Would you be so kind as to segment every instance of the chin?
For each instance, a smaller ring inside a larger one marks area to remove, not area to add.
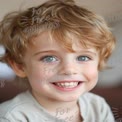
[[[65,102],[70,102],[77,101],[78,100],[80,95],[74,95],[70,96],[65,96],[61,99],[60,97],[60,101]]]

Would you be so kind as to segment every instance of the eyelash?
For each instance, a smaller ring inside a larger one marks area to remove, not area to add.
[[[52,56],[48,55],[43,57],[40,59],[40,60],[44,62],[47,62],[48,63],[57,61],[57,58],[56,57],[51,55]],[[48,60],[45,60],[49,58],[53,58],[54,59],[55,57],[55,61],[46,61]]]
[[[80,61],[85,62],[91,60],[92,60],[91,57],[83,55],[81,55],[77,57],[77,61],[78,59],[78,58],[82,57],[83,60]],[[85,57],[85,61],[84,59]]]
[[[44,62],[50,63],[58,61],[58,60],[56,56],[48,55],[43,57],[40,59],[40,60]],[[91,57],[85,55],[81,55],[77,57],[76,60],[80,62],[86,62],[90,60],[92,60]],[[78,59],[81,58],[80,60]],[[51,61],[50,59],[51,57]],[[54,61],[54,59],[55,59],[55,60]]]

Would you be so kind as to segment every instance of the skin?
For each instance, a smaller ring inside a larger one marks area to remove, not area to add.
[[[98,52],[93,48],[86,49],[74,43],[73,42],[72,48],[76,51],[74,52],[68,52],[67,50],[60,46],[60,44],[56,43],[56,40],[51,40],[48,32],[43,32],[38,36],[33,39],[34,44],[29,46],[27,50],[23,59],[24,65],[25,66],[20,66],[15,63],[11,64],[17,75],[21,77],[27,77],[32,88],[32,93],[33,95],[40,104],[47,110],[51,113],[54,114],[59,107],[64,109],[69,108],[70,110],[71,111],[67,114],[71,114],[73,110],[74,111],[79,111],[79,108],[77,102],[78,98],[85,93],[91,90],[96,85],[98,78],[98,65],[99,59]],[[76,88],[75,89],[61,90],[55,87],[52,83],[63,82],[69,82],[71,81],[81,81],[82,83]],[[71,35],[73,40],[79,40],[76,38]]]

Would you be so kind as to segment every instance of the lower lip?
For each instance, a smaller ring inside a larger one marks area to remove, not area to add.
[[[56,85],[52,84],[55,88],[61,91],[66,92],[74,91],[78,89],[82,84],[83,83],[79,83],[76,87],[70,88],[66,88],[60,87]]]

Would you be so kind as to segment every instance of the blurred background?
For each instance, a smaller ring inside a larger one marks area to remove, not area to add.
[[[108,65],[112,67],[112,69],[102,71],[101,73],[100,71],[98,86],[105,87],[111,87],[118,86],[122,85],[122,52],[121,54],[122,48],[122,0],[83,0],[75,0],[78,5],[89,8],[91,10],[103,16],[109,25],[112,29],[112,31],[116,38],[117,42],[116,48],[109,61],[108,60]],[[25,9],[32,6],[41,4],[42,3],[47,0],[10,0],[12,1],[4,0],[0,0],[0,20],[2,20],[3,16],[7,13],[13,11],[23,9]],[[5,64],[1,62],[0,63],[0,79],[7,79],[7,81],[14,80],[12,79],[16,76],[15,75],[11,68],[9,67]],[[4,50],[2,46],[0,46],[0,54],[4,54]]]

